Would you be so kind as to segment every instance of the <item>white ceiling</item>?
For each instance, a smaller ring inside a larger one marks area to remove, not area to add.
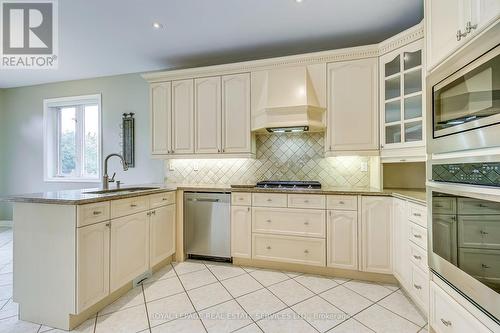
[[[59,70],[0,70],[0,88],[12,87],[119,74],[242,61],[375,43],[414,25],[423,19],[423,0],[305,0],[301,3],[288,0],[59,0]],[[154,30],[151,24],[156,21],[161,22],[165,29]]]

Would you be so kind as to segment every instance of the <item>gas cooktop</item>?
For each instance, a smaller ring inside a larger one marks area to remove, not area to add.
[[[320,189],[321,187],[321,183],[317,181],[261,181],[256,184],[257,189],[258,188],[284,188],[295,189],[293,188],[300,189]]]

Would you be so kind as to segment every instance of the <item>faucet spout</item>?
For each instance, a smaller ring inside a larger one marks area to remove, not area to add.
[[[105,158],[104,165],[104,172],[102,186],[104,190],[109,189],[109,181],[110,183],[108,172],[108,162],[111,157],[118,157],[121,161],[123,168],[124,172],[128,170],[128,166],[123,156],[119,154],[113,153],[114,154],[110,154]]]

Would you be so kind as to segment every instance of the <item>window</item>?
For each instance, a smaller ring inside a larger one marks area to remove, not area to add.
[[[89,182],[100,181],[101,171],[101,125],[100,114],[101,108],[100,95],[93,95],[51,99],[44,100],[44,123],[45,181],[60,181]]]

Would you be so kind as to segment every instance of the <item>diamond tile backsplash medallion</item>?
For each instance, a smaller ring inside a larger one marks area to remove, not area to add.
[[[256,139],[256,159],[174,159],[165,162],[165,182],[173,184],[252,184],[262,180],[319,180],[323,186],[332,186],[343,187],[352,186],[366,188],[370,187],[370,180],[369,171],[361,172],[361,161],[369,164],[370,158],[355,156],[324,158],[323,154],[324,146],[324,133],[291,133],[289,134],[280,134],[258,135]],[[173,171],[169,170],[169,164],[173,166]]]

